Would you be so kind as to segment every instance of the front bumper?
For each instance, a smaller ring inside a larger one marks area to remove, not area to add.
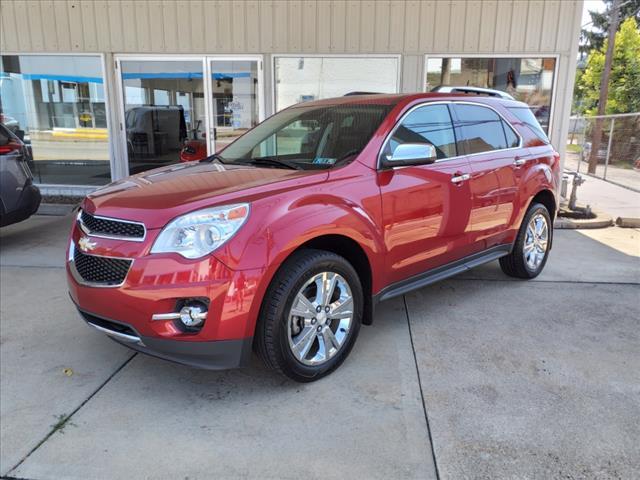
[[[252,338],[228,340],[196,342],[187,342],[141,336],[129,325],[102,318],[79,309],[80,314],[89,325],[106,334],[115,341],[134,350],[162,359],[198,368],[214,370],[228,369],[246,366],[250,361],[252,349]]]
[[[123,282],[116,286],[99,286],[87,284],[79,277],[73,261],[73,252],[85,234],[74,224],[67,256],[67,278],[70,297],[86,321],[116,341],[135,350],[168,360],[205,369],[224,369],[246,365],[250,358],[252,339],[260,303],[257,290],[264,273],[261,269],[255,270],[233,271],[212,256],[197,260],[187,260],[175,254],[148,254],[157,234],[155,230],[149,230],[143,243],[90,236],[93,245],[91,255],[132,260],[131,265]],[[153,320],[154,315],[178,311],[181,300],[190,299],[207,299],[208,315],[202,328],[197,331],[184,330],[178,320]]]

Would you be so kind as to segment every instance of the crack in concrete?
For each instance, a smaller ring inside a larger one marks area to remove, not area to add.
[[[85,405],[100,391],[138,354],[134,352],[130,357],[108,376],[106,380],[99,385],[95,391],[94,391],[84,400],[68,415],[64,418],[65,419],[52,427],[52,428],[43,439],[26,454],[18,463],[8,470],[6,474],[0,477],[2,479],[21,479],[10,475],[17,469],[55,433],[63,428],[80,409]]]
[[[432,457],[435,469],[436,479],[440,480],[440,475],[430,426],[427,409],[422,386],[419,369],[411,327],[407,302],[406,299],[406,295],[402,295],[409,334],[412,352],[413,354],[418,383],[423,409],[428,436],[430,444]]]

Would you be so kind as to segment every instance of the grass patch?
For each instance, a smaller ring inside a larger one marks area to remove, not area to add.
[[[583,150],[582,146],[574,144],[567,144],[566,146],[566,150],[570,152],[577,153],[583,152],[581,151]]]
[[[70,416],[66,414],[61,414],[54,417],[58,420],[51,426],[52,430],[52,433],[58,432],[64,435],[64,429],[68,426],[77,426],[71,422],[68,422]]]

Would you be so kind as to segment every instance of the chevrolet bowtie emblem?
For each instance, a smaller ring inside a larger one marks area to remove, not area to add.
[[[94,250],[97,245],[95,242],[91,241],[88,237],[84,236],[78,241],[78,245],[81,250],[85,252],[91,251]]]

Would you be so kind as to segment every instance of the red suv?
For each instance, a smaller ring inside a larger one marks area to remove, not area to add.
[[[199,162],[182,163],[132,176],[95,191],[84,200],[71,232],[67,266],[70,295],[86,321],[115,340],[144,353],[198,367],[217,369],[245,365],[255,349],[268,366],[298,381],[315,381],[342,364],[354,345],[361,325],[372,323],[375,304],[498,258],[505,274],[524,279],[536,277],[544,267],[551,245],[559,172],[559,158],[527,105],[512,100],[459,94],[427,93],[423,94],[350,96],[299,104],[277,113],[233,142],[220,153]]]

